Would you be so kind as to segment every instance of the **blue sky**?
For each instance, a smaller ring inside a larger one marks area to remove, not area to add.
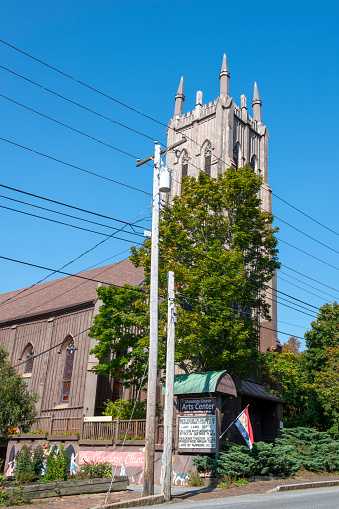
[[[338,45],[337,29],[339,9],[338,2],[225,2],[188,0],[165,2],[147,1],[30,1],[2,0],[1,5],[1,38],[51,65],[166,124],[173,113],[175,95],[181,75],[185,78],[185,112],[194,108],[196,90],[202,90],[204,103],[214,100],[219,92],[219,72],[223,55],[226,51],[231,75],[230,93],[238,105],[243,92],[251,102],[255,79],[263,102],[263,120],[269,131],[269,184],[276,194],[335,231],[339,231],[338,222]],[[2,167],[2,184],[125,220],[149,218],[150,197],[78,171],[0,140]],[[0,97],[2,117],[0,136],[51,156],[150,192],[152,188],[152,169],[146,166],[136,169],[134,159],[57,124]],[[20,214],[1,208],[2,244],[0,255],[56,269],[98,243],[104,237]],[[277,220],[281,230],[278,237],[333,266],[329,266],[283,243],[279,245],[283,273],[278,283],[278,289],[317,307],[339,297],[338,254],[306,237]],[[122,128],[66,102],[0,68],[0,93],[142,159],[153,152],[153,141]],[[0,43],[0,64],[69,98],[165,143],[165,128],[70,80]],[[279,200],[273,199],[273,212],[279,217],[338,251],[338,236],[309,220]],[[46,271],[0,260],[1,292],[28,286],[47,275]],[[105,264],[122,259],[131,243],[111,239],[66,269],[72,272],[80,271],[111,257]],[[278,305],[279,331],[302,336],[309,326],[316,309],[306,314]],[[0,187],[0,194],[48,207],[47,203]],[[0,205],[40,214],[36,209],[0,198]],[[41,216],[64,220],[54,214],[41,210]],[[286,266],[323,283],[326,287],[290,270]],[[90,229],[110,231],[95,225],[81,225]],[[280,333],[280,339],[283,343],[289,337]],[[65,218],[67,222],[80,225],[78,221]],[[53,204],[52,208],[72,213]]]

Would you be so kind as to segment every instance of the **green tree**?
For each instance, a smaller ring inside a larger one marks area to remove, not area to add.
[[[314,424],[314,414],[312,408],[309,407],[309,402],[312,391],[309,375],[304,353],[299,351],[301,343],[293,335],[286,343],[282,345],[282,352],[278,354],[273,352],[266,352],[265,357],[266,365],[270,374],[270,379],[275,381],[279,385],[283,391],[284,407],[284,423],[286,427],[305,426]]]
[[[6,439],[10,436],[8,432],[12,428],[18,427],[22,433],[29,430],[34,422],[36,417],[35,404],[39,396],[28,391],[26,383],[22,377],[17,372],[8,359],[8,353],[1,344],[0,347],[0,437]]]
[[[283,388],[284,408],[284,417],[286,426],[290,427],[297,426],[313,427],[321,431],[327,431],[335,436],[339,436],[339,305],[335,301],[332,305],[327,303],[320,308],[317,320],[312,322],[310,331],[305,333],[306,343],[306,350],[299,353],[300,343],[294,338],[290,338],[289,342],[283,346],[282,353],[277,355],[270,352],[265,355],[266,365],[271,377]]]
[[[262,365],[258,347],[259,339],[258,318],[259,314],[269,321],[269,307],[265,299],[265,284],[269,282],[279,264],[277,260],[277,241],[274,235],[277,229],[272,228],[273,215],[260,209],[261,200],[257,197],[263,180],[248,167],[237,169],[231,168],[215,179],[202,172],[195,178],[187,176],[182,180],[182,193],[180,197],[175,197],[172,204],[162,209],[159,228],[160,232],[159,274],[160,296],[166,299],[166,275],[168,270],[174,270],[178,306],[176,336],[176,362],[189,372],[222,369],[244,376],[251,372],[257,374]],[[93,350],[98,358],[108,357],[112,353],[120,352],[119,358],[102,362],[96,369],[98,373],[107,373],[123,379],[125,384],[137,384],[147,361],[149,340],[147,295],[150,279],[150,239],[140,249],[132,248],[131,259],[135,266],[143,266],[145,276],[145,295],[137,294],[137,289],[99,288],[98,295],[104,302],[90,335],[98,340],[98,345]],[[165,366],[166,324],[166,300],[160,306],[159,341],[159,369]],[[118,313],[119,308],[130,304],[129,308]]]

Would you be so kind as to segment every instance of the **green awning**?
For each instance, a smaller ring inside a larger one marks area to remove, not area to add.
[[[174,395],[192,394],[213,393],[217,392],[236,396],[237,394],[235,385],[230,375],[224,370],[219,371],[214,371],[198,373],[175,375],[174,388]],[[165,393],[165,384],[162,390],[163,396]]]

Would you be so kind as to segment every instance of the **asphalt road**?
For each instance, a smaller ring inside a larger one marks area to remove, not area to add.
[[[339,509],[339,487],[322,488],[299,490],[285,492],[267,493],[261,494],[230,497],[223,499],[213,499],[191,502],[187,501],[173,504],[173,509],[196,509],[200,508],[209,509],[286,509]],[[148,507],[164,509],[165,505],[153,505]]]

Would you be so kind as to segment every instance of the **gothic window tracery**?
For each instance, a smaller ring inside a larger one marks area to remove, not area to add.
[[[64,371],[63,379],[62,384],[62,389],[61,402],[66,404],[69,400],[70,392],[74,361],[74,354],[75,352],[74,341],[75,340],[71,339],[68,344],[66,348],[66,355]]]
[[[181,179],[188,175],[188,161],[189,157],[188,156],[188,152],[185,150],[184,150],[182,155],[181,168]]]
[[[211,166],[212,150],[212,146],[210,140],[206,140],[203,145],[204,165],[204,173],[209,174],[207,175],[211,176]]]
[[[30,345],[26,350],[25,356],[26,358],[25,370],[25,374],[31,374],[33,370],[34,358],[34,349],[32,345]]]
[[[251,158],[251,160],[249,164],[253,171],[253,172],[257,173],[258,171],[258,162],[257,158],[255,154],[253,154]]]
[[[234,146],[233,153],[233,158],[235,165],[236,169],[237,168],[241,167],[242,161],[242,152],[241,147],[239,142],[237,141]]]

